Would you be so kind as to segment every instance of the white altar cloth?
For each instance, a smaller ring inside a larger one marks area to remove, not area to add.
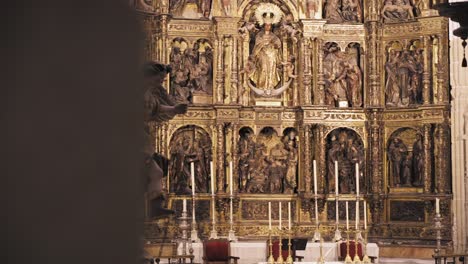
[[[265,262],[268,254],[266,241],[243,241],[239,242],[231,242],[231,255],[233,256],[240,257],[238,264],[255,264]],[[297,250],[296,255],[304,257],[302,264],[307,264],[307,262],[316,263],[320,255],[320,243],[314,243],[309,241],[306,246],[306,250]],[[327,263],[338,263],[338,247],[337,243],[331,242],[325,242],[323,245],[323,252],[324,258]],[[194,263],[203,263],[203,243],[192,243],[193,254],[195,256]],[[378,264],[379,250],[377,244],[373,243],[369,243],[367,247],[368,255],[377,257],[376,261]]]

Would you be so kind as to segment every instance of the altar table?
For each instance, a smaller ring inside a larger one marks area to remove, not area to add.
[[[243,264],[254,264],[265,262],[268,254],[266,241],[243,241],[239,242],[231,242],[231,255],[234,256],[240,257],[238,263]],[[315,264],[320,255],[320,243],[307,242],[306,250],[296,250],[296,255],[304,256],[302,264],[307,264],[307,262],[312,262]],[[323,254],[324,258],[327,263],[335,263],[338,259],[338,248],[337,243],[331,242],[323,242]],[[203,263],[203,243],[192,243],[192,247],[194,251],[193,254],[195,256],[194,261],[196,263]],[[373,243],[369,243],[367,246],[368,255],[377,257],[376,263],[378,263],[379,251],[377,244]]]

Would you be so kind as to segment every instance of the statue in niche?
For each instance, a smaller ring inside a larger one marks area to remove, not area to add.
[[[400,51],[391,49],[389,52],[389,57],[385,67],[387,73],[386,88],[386,106],[407,106],[411,104],[419,104],[422,100],[422,82],[421,82],[423,70],[423,66],[421,58],[422,51],[421,49],[413,50],[402,50]]]
[[[414,18],[413,7],[409,0],[385,0],[381,13],[383,18],[384,22],[399,22],[408,20]]]
[[[402,172],[403,162],[406,158],[408,150],[406,146],[400,138],[394,137],[391,141],[388,151],[388,154],[390,162],[391,172],[391,176],[393,180],[393,186],[400,187],[402,183]]]
[[[252,53],[256,66],[255,68],[249,77],[258,88],[265,90],[275,88],[280,81],[280,73],[278,69],[281,61],[281,54],[280,50],[281,46],[281,41],[278,36],[271,31],[272,27],[271,21],[264,24],[264,29],[258,33],[255,39],[255,45]]]
[[[349,106],[354,107],[360,107],[362,104],[362,73],[357,63],[358,52],[349,52],[344,53],[340,50],[336,43],[327,43],[325,46],[324,69],[325,91],[325,102],[329,105],[343,107]],[[349,47],[349,49],[358,49],[355,47]]]
[[[325,4],[325,11],[324,17],[331,23],[354,22],[362,22],[362,8],[360,0],[327,0]]]
[[[300,7],[303,13],[305,14],[306,18],[316,18],[315,15],[318,11],[318,5],[317,0],[306,0],[304,1],[300,1]]]
[[[254,63],[254,66],[250,65],[247,70],[243,71],[247,80],[247,84],[253,92],[262,97],[274,97],[279,95],[285,91],[292,83],[292,78],[281,85],[283,72],[281,71],[282,61],[282,57],[281,53],[283,45],[279,36],[288,36],[293,42],[297,42],[301,32],[293,21],[293,17],[289,14],[283,18],[283,13],[277,5],[270,3],[261,3],[255,11],[255,19],[261,30],[258,29],[252,18],[239,29],[241,35],[244,39],[251,33],[258,31],[253,38],[254,42],[251,42],[250,50],[251,51],[248,64]],[[292,70],[285,67],[283,71]],[[288,74],[293,76],[295,74]]]
[[[170,57],[171,66],[173,70],[171,74],[171,86],[172,94],[178,102],[191,103],[193,98],[193,94],[199,93],[204,94],[212,94],[212,77],[213,71],[212,67],[213,59],[213,53],[210,44],[205,40],[199,40],[194,44],[193,48],[189,48],[187,42],[181,38],[176,38],[173,42]]]
[[[288,193],[292,194],[297,186],[296,178],[297,172],[298,157],[298,153],[297,148],[294,141],[293,140],[289,140],[286,142],[287,146],[287,170],[284,185],[284,193]]]
[[[356,191],[356,184],[355,177],[356,173],[355,168],[356,163],[359,164],[360,168],[363,168],[364,158],[364,151],[362,142],[360,141],[355,132],[345,129],[337,129],[329,135],[330,140],[329,141],[327,153],[327,162],[328,186],[329,192],[333,191],[337,188],[335,180],[335,161],[338,161],[338,172],[339,186],[338,186],[340,193],[351,193]]]
[[[412,186],[412,171],[413,167],[412,160],[413,158],[411,153],[408,153],[402,162],[402,186],[408,187]]]
[[[171,14],[175,16],[180,17],[195,19],[201,18],[208,19],[210,15],[211,7],[211,0],[170,0],[170,4],[169,6]]]
[[[416,140],[413,145],[413,168],[414,174],[413,185],[415,186],[419,186],[423,185],[424,162],[424,149],[423,147],[422,136],[419,134],[416,135]]]
[[[184,128],[175,134],[172,141],[170,152],[169,175],[171,183],[170,191],[179,194],[191,194],[193,186],[191,186],[191,163],[194,162],[195,184],[195,191],[198,193],[207,193],[209,184],[208,180],[209,174],[209,165],[212,158],[211,147],[211,143],[207,134],[199,128],[192,128]]]
[[[246,130],[240,130],[241,138],[239,144],[239,174],[241,179],[247,178],[244,189],[246,193],[295,193],[297,186],[297,173],[298,153],[296,140],[297,130],[290,128],[286,129],[284,136],[280,139],[272,128],[268,127],[263,129],[257,139],[256,143],[249,139],[252,134]]]
[[[283,186],[283,182],[287,166],[286,164],[287,156],[287,152],[284,148],[284,144],[278,143],[270,152],[270,157],[269,155],[270,160],[269,173],[269,185],[270,193],[281,193]]]
[[[249,175],[252,170],[252,166],[254,166],[255,143],[253,139],[254,136],[252,131],[248,129],[241,129],[240,133],[240,138],[238,144],[238,154],[239,160],[238,165],[239,183],[240,181],[239,187],[239,191],[242,192],[245,190],[249,176]]]

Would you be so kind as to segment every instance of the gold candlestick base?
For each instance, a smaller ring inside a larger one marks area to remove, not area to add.
[[[362,262],[363,264],[367,264],[371,263],[371,260],[366,254],[363,258]]]
[[[361,262],[361,261],[358,254],[358,247],[361,234],[360,230],[356,230],[355,233],[355,255],[353,261],[354,264],[360,264]]]
[[[291,252],[291,245],[292,247],[291,240],[291,230],[289,230],[288,235],[288,256],[286,260],[286,263],[291,264],[293,263],[293,260]]]
[[[364,251],[365,249],[364,256],[362,262],[363,264],[367,264],[371,263],[371,259],[368,257],[367,252],[368,237],[368,233],[367,229],[365,230],[364,231]]]
[[[281,231],[283,230],[279,229],[279,255],[277,260],[275,261],[278,263],[283,263],[284,261],[283,257],[282,256],[282,240]]]
[[[268,259],[268,263],[272,264],[276,262],[275,261],[273,255],[272,247],[273,245],[272,241],[271,230],[269,232],[269,254],[270,252]]]
[[[348,230],[346,230],[347,238],[346,244],[347,248],[345,260],[345,264],[352,264],[353,262],[353,261],[350,256],[349,254],[350,244],[349,235],[350,231]]]

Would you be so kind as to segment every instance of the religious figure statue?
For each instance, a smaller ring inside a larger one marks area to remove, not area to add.
[[[282,192],[284,176],[286,167],[287,152],[284,149],[283,144],[279,143],[270,151],[270,162],[271,164],[269,168],[269,185],[271,193],[280,193]]]
[[[414,18],[413,7],[409,0],[385,0],[384,3],[381,13],[384,20],[384,22],[398,22],[403,21]]]
[[[354,22],[362,22],[362,6],[360,0],[328,0],[325,2],[324,13],[324,17],[331,23]]]
[[[300,7],[303,13],[305,14],[306,18],[322,18],[320,17],[316,17],[316,13],[319,12],[318,8],[319,8],[317,0],[307,0],[303,1],[300,1]]]
[[[412,185],[412,167],[412,160],[413,158],[411,153],[408,153],[402,162],[402,186],[411,187]]]
[[[391,172],[391,176],[393,180],[393,186],[399,187],[402,183],[402,170],[403,162],[406,158],[407,154],[407,148],[406,146],[400,138],[396,137],[394,137],[389,145],[388,154],[390,162]]]
[[[240,137],[238,145],[238,154],[239,160],[238,165],[239,183],[240,181],[239,190],[242,193],[246,187],[250,171],[251,173],[251,166],[254,159],[255,143],[253,140],[253,134],[250,130],[245,130],[240,132]]]
[[[360,107],[362,104],[362,74],[361,70],[357,64],[357,59],[355,54],[348,51],[345,53],[340,50],[335,43],[328,43],[324,49],[325,54],[324,61],[325,98],[325,103],[330,105],[342,107],[350,106],[355,107]]]
[[[423,184],[424,162],[424,149],[423,147],[422,136],[419,134],[416,135],[416,140],[413,145],[413,168],[414,174],[413,185],[416,186],[420,186]]]
[[[205,18],[205,19],[209,18],[211,9],[211,0],[170,0],[170,4],[169,7],[171,14],[176,16],[188,18]]]
[[[263,30],[258,33],[255,39],[255,45],[252,53],[256,66],[252,73],[250,74],[250,78],[258,88],[266,90],[267,89],[274,89],[280,81],[280,75],[279,68],[281,61],[281,53],[280,55],[281,42],[278,36],[277,36],[271,31],[272,27],[272,23],[265,23]]]
[[[288,150],[287,159],[287,168],[286,175],[284,183],[284,193],[293,193],[295,189],[297,186],[296,177],[297,171],[298,157],[298,153],[296,145],[295,147],[295,143],[293,140],[289,140],[286,142],[287,146],[287,152]]]
[[[355,132],[345,129],[337,129],[332,131],[329,137],[326,162],[327,160],[327,169],[328,191],[333,193],[337,187],[340,193],[350,193],[356,191],[356,174],[355,167],[356,163],[360,165],[360,169],[364,167],[364,149],[362,144]],[[335,177],[335,161],[338,161],[338,174],[339,186],[336,186]]]
[[[389,106],[406,106],[417,103],[421,103],[421,81],[423,69],[422,63],[420,60],[420,51],[416,51],[402,50],[404,51],[389,50],[389,57],[385,67],[387,73],[386,90],[386,104]]]

